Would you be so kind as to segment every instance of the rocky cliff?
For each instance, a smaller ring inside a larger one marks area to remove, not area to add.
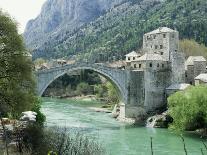
[[[98,17],[102,15],[106,12],[112,7],[122,2],[124,0],[47,0],[45,4],[42,7],[42,9],[40,15],[36,18],[29,21],[26,27],[24,34],[24,36],[26,44],[31,50],[39,48],[41,46],[49,40],[54,39],[58,40],[58,37],[62,35],[67,34],[77,29],[84,24],[88,23],[94,20]]]

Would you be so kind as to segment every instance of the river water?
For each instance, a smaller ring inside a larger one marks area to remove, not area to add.
[[[42,112],[46,115],[47,119],[46,124],[50,126],[56,125],[68,128],[77,130],[90,137],[91,136],[97,140],[103,147],[109,155],[151,155],[150,146],[150,137],[153,137],[153,145],[154,155],[184,155],[183,144],[180,137],[171,131],[164,129],[158,129],[150,128],[135,126],[131,126],[118,122],[114,119],[110,117],[110,114],[104,113],[98,113],[93,111],[88,108],[94,106],[98,106],[101,104],[94,102],[76,101],[72,100],[48,99],[43,99]],[[205,150],[203,145],[201,141],[198,137],[191,135],[185,135],[185,141],[188,153],[188,155],[201,155],[201,148]]]

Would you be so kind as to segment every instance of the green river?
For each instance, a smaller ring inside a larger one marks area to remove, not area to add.
[[[150,128],[135,126],[131,126],[121,123],[110,117],[110,114],[104,113],[98,113],[94,111],[89,109],[89,107],[100,106],[100,104],[93,102],[80,101],[57,99],[43,99],[42,111],[47,117],[46,125],[51,126],[55,125],[68,128],[77,130],[89,136],[95,137],[96,139],[103,147],[109,155],[151,155],[150,146],[150,137],[153,137],[153,145],[154,155],[184,155],[183,144],[180,137],[172,132],[166,129],[158,129]],[[203,145],[201,141],[198,137],[191,135],[185,135],[185,139],[188,155],[201,155],[201,148],[205,150]]]

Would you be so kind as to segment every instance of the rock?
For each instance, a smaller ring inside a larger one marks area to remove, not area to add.
[[[156,115],[148,118],[146,124],[147,127],[158,128],[168,128],[168,126],[171,122],[172,123],[173,120],[172,117],[169,116],[167,112],[168,111],[164,112],[160,115]]]
[[[117,118],[119,115],[120,111],[117,106],[117,104],[115,104],[115,105],[111,114],[111,115],[113,118]]]
[[[20,119],[22,121],[36,122],[36,117],[37,113],[35,112],[29,111],[25,111],[27,112],[22,112],[22,116],[23,115]]]

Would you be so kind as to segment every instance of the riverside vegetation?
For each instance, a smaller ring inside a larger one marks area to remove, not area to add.
[[[8,117],[12,120],[17,120],[20,116],[21,112],[31,110],[37,112],[37,116],[36,121],[33,125],[22,129],[19,133],[20,128],[10,134],[13,136],[8,136],[9,130],[5,128],[5,123],[1,118],[1,126],[3,127],[4,133],[1,133],[3,139],[5,144],[5,149],[1,146],[0,153],[6,154],[8,155],[11,150],[8,149],[8,141],[14,141],[18,147],[16,150],[16,154],[20,153],[25,154],[42,155],[46,154],[50,151],[52,151],[62,155],[67,154],[67,155],[76,153],[74,154],[96,155],[101,154],[102,151],[100,145],[88,139],[83,135],[78,134],[70,135],[69,137],[69,133],[64,130],[60,129],[48,129],[44,128],[43,124],[45,120],[45,117],[40,111],[41,102],[38,98],[35,92],[35,84],[33,72],[33,65],[31,59],[28,55],[23,43],[22,36],[18,34],[17,29],[17,24],[13,21],[9,15],[4,13],[0,10],[0,79],[0,111],[1,117]]]

